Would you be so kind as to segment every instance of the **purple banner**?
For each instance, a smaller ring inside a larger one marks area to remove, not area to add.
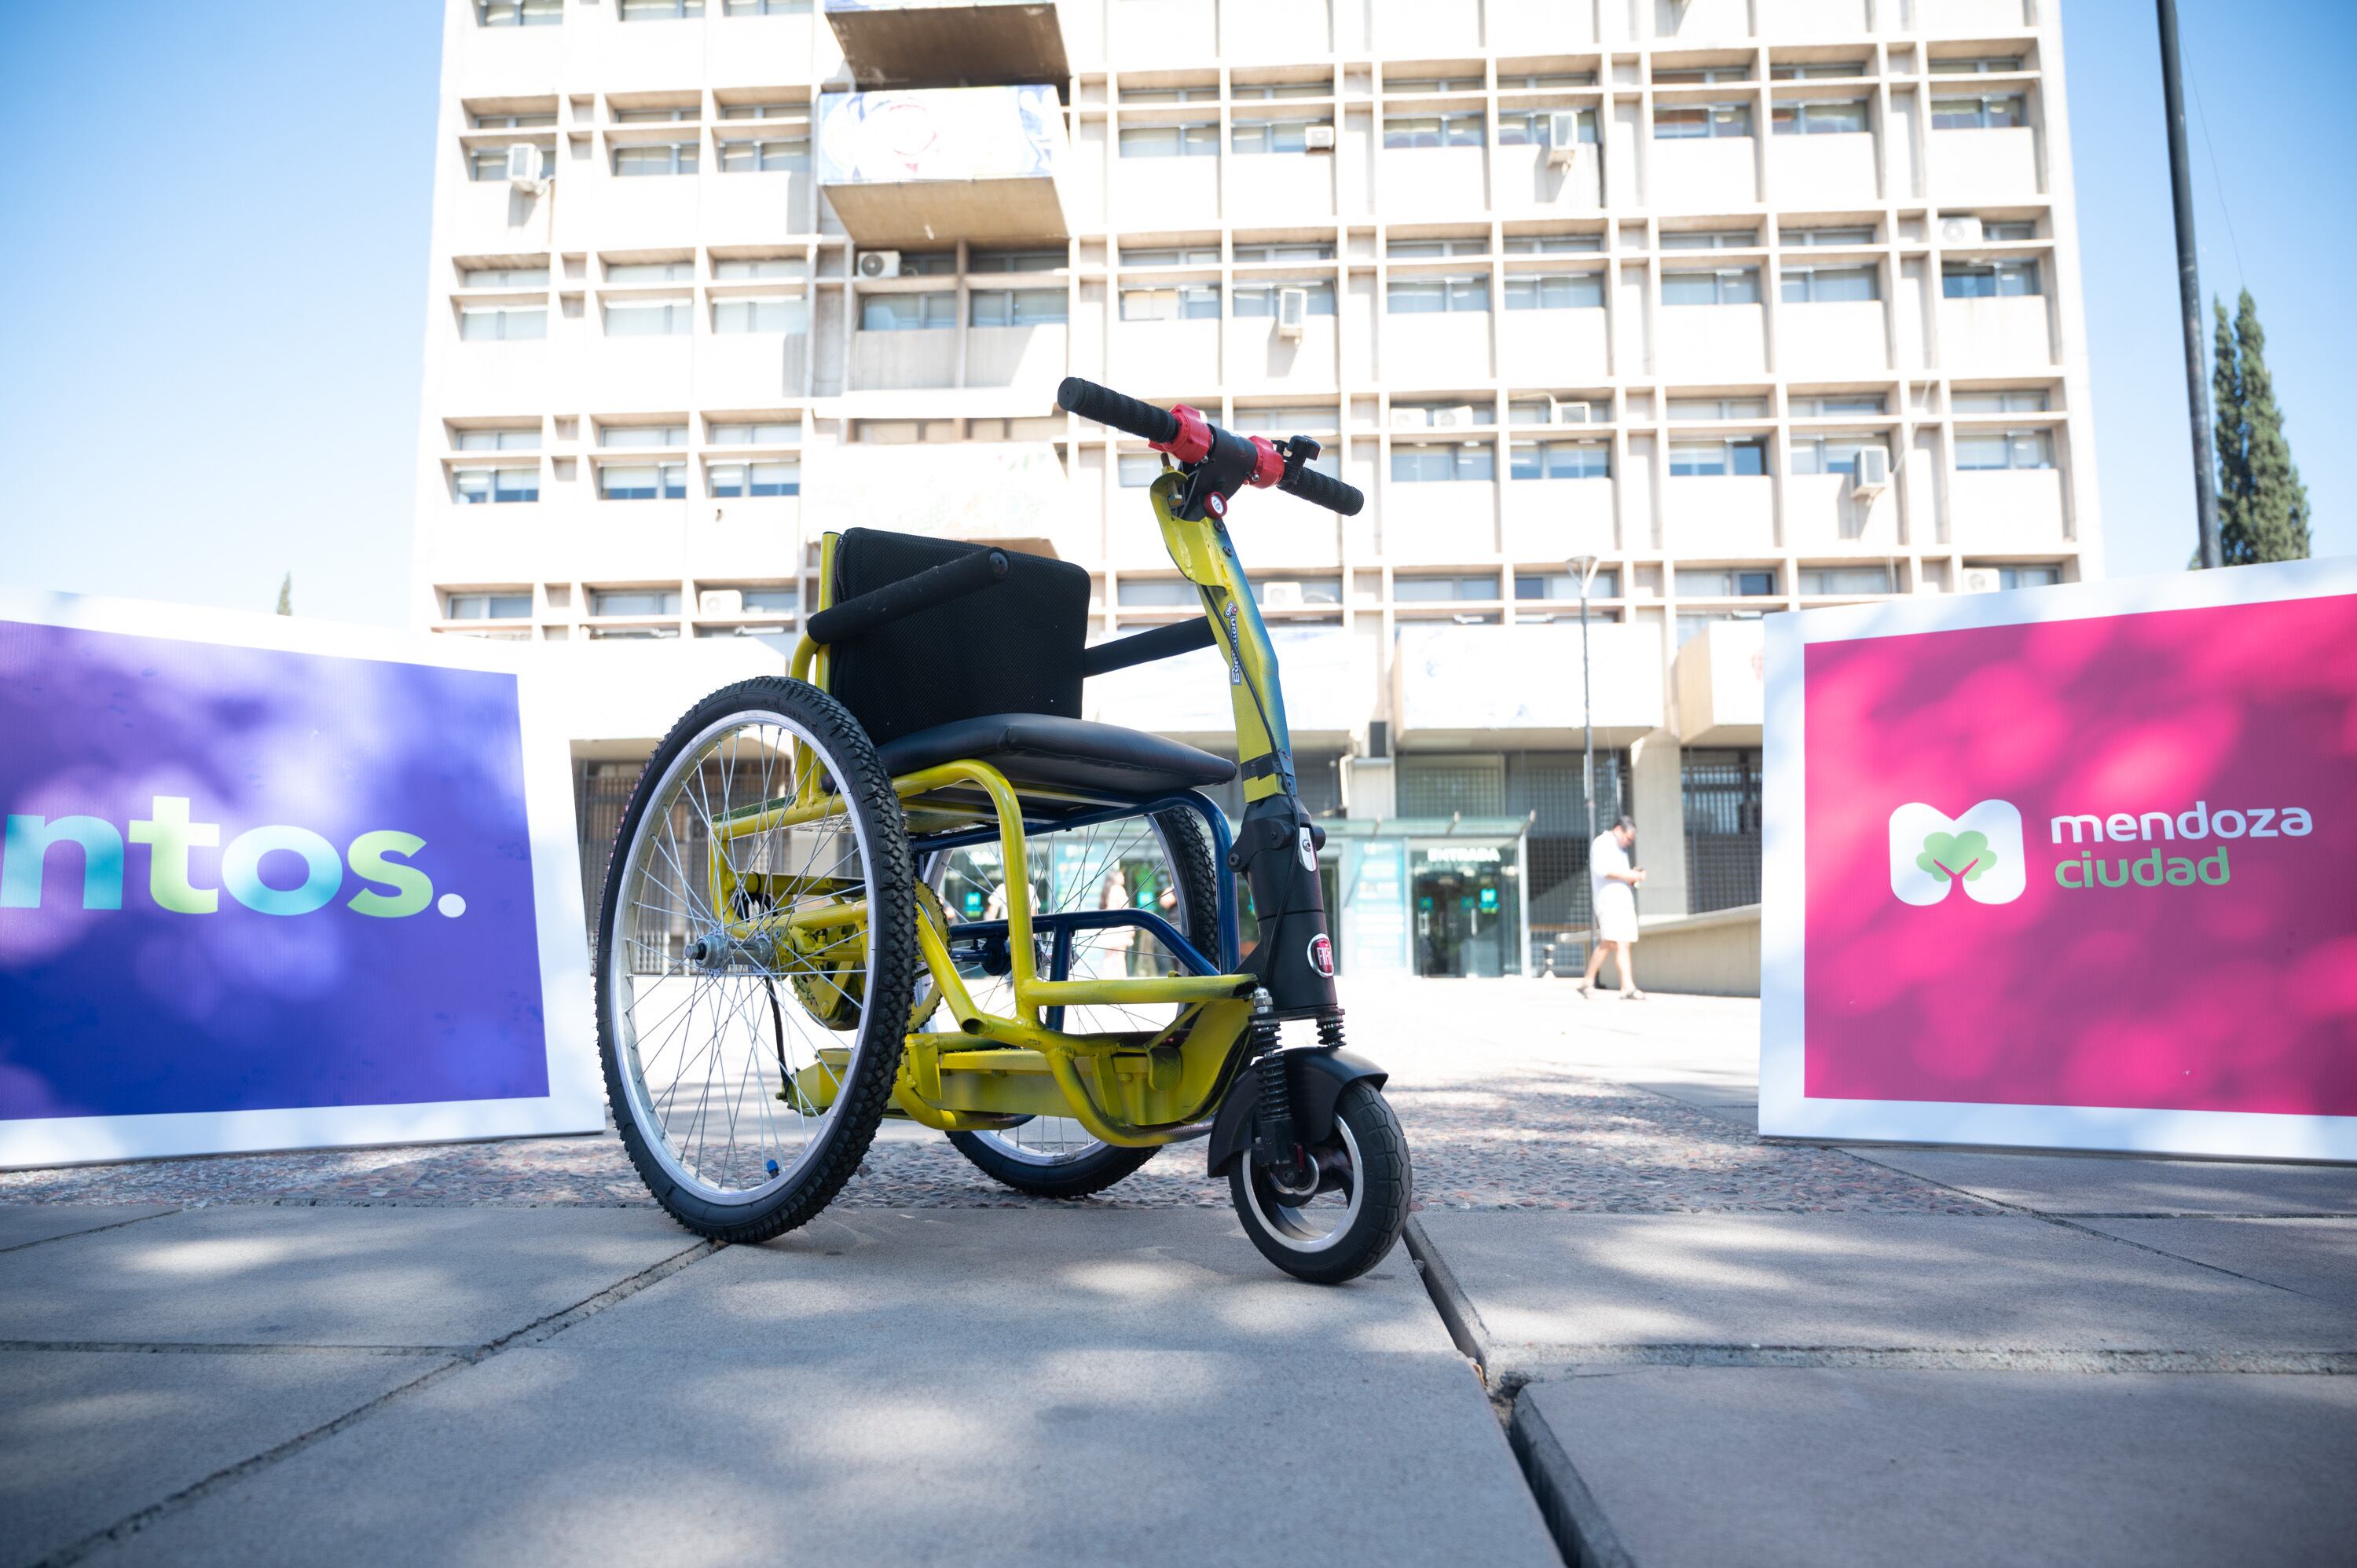
[[[517,686],[511,675],[0,621],[0,1120],[534,1099],[549,1092]]]

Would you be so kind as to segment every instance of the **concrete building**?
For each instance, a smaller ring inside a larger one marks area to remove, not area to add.
[[[1193,613],[1143,501],[1157,459],[1053,408],[1056,381],[1073,372],[1248,430],[1315,435],[1369,504],[1348,521],[1275,496],[1246,497],[1232,527],[1278,639],[1307,796],[1335,821],[1329,846],[1343,967],[1488,974],[1536,968],[1585,921],[1581,631],[1572,557],[1597,556],[1588,635],[1600,813],[1637,816],[1648,919],[1723,911],[1758,899],[1761,615],[1881,595],[1984,591],[2094,575],[2100,547],[2056,0],[1065,0],[1061,5],[868,0],[447,0],[413,589],[418,620],[448,632],[536,639],[568,677],[588,839],[602,840],[638,758],[703,689],[778,664],[813,585],[818,535],[857,522],[1023,544],[1088,566],[1105,635]],[[1091,683],[1098,714],[1232,746],[1224,686],[1205,655]]]

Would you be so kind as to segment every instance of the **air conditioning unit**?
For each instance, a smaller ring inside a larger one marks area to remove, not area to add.
[[[1966,568],[1961,573],[1959,591],[1964,593],[1985,593],[1999,591],[2002,585],[1999,572],[1992,568]]]
[[[901,271],[901,253],[897,249],[859,252],[856,264],[856,272],[861,278],[872,280],[898,278]]]
[[[1432,423],[1429,413],[1425,408],[1414,406],[1394,406],[1390,413],[1390,423],[1393,429],[1424,428]]]
[[[699,613],[706,617],[737,617],[744,613],[742,590],[737,589],[708,589],[701,592],[698,596]]]
[[[1276,292],[1276,329],[1279,338],[1298,339],[1303,334],[1307,316],[1308,295],[1306,288],[1297,287],[1281,287]]]
[[[1304,147],[1309,151],[1333,151],[1336,145],[1336,128],[1331,124],[1312,124],[1304,129]]]
[[[1852,495],[1862,500],[1869,500],[1884,492],[1889,488],[1890,460],[1888,449],[1878,445],[1869,445],[1859,449],[1857,466],[1853,471],[1849,489]]]
[[[1549,114],[1549,149],[1546,161],[1552,166],[1568,166],[1576,161],[1579,148],[1579,115],[1577,111],[1556,111]]]
[[[1557,425],[1573,424],[1587,424],[1595,422],[1594,405],[1588,402],[1555,399],[1551,401],[1551,413],[1550,423]]]
[[[1297,609],[1302,607],[1304,600],[1302,585],[1297,581],[1268,581],[1262,585],[1261,602],[1264,607],[1274,609]]]
[[[542,183],[543,149],[533,144],[517,143],[507,147],[505,157],[505,172],[507,179],[513,185],[528,190],[539,190]]]
[[[1981,244],[1984,240],[1984,228],[1981,219],[1974,216],[1943,217],[1939,223],[1939,240],[1943,246],[1968,246]]]

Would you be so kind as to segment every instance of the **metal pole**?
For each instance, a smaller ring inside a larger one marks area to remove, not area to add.
[[[1588,600],[1591,582],[1598,561],[1592,555],[1579,563],[1580,618],[1582,665],[1584,751],[1583,763],[1583,791],[1586,805],[1588,854],[1592,858],[1597,831],[1593,745],[1591,666],[1588,636]],[[1588,868],[1591,885],[1589,940],[1585,958],[1593,956],[1598,930],[1593,898],[1592,865]]]
[[[2208,381],[2204,358],[2202,310],[2179,60],[2176,0],[2157,0],[2165,110],[2173,202],[2196,489],[2201,560],[2203,568],[2215,569],[2223,564],[2215,489]]]

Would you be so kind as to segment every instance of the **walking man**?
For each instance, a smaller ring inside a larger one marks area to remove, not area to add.
[[[1633,821],[1623,814],[1590,845],[1591,896],[1597,940],[1592,944],[1585,975],[1577,989],[1584,999],[1592,993],[1609,944],[1617,961],[1622,999],[1643,999],[1645,994],[1635,986],[1631,954],[1639,934],[1633,893],[1646,874],[1632,865],[1631,855],[1635,836]]]

